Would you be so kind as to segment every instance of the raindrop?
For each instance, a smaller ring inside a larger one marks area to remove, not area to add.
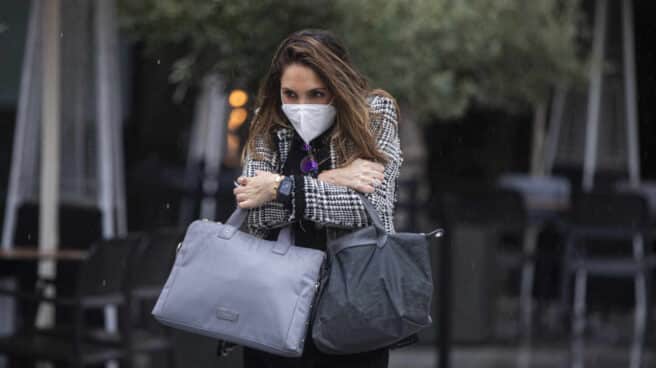
[[[63,38],[63,32],[60,32],[60,38]]]
[[[159,65],[161,63],[160,59],[157,59],[157,64]]]
[[[168,210],[170,207],[170,203],[167,202],[165,205],[165,206]]]
[[[102,282],[102,286],[105,287],[107,283],[106,279],[103,279]]]
[[[27,235],[27,239],[30,240],[31,240],[31,233],[28,233]]]

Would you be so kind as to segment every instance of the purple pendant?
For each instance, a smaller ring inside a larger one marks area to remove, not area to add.
[[[307,156],[302,159],[302,160],[300,164],[300,168],[303,173],[314,172],[318,171],[318,164],[316,160],[314,160],[311,156]]]

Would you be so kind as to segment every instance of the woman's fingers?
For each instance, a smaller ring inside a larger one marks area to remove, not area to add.
[[[244,186],[239,186],[241,187],[236,187],[233,189],[233,193],[235,196],[237,202],[239,203],[245,201],[249,196],[248,188]]]
[[[374,191],[374,188],[371,181],[371,178],[368,178],[366,175],[361,174],[357,175],[352,179],[353,181],[353,185],[351,186],[354,190],[365,193],[369,193]]]
[[[384,175],[376,171],[370,170],[359,171],[358,173],[344,179],[351,184],[347,185],[358,191],[363,192],[369,193],[374,191],[376,187],[382,184],[384,179]]]
[[[358,180],[374,185],[374,186],[379,184],[383,182],[384,176],[382,173],[376,171],[368,170],[367,170],[358,175]]]
[[[236,196],[240,194],[246,193],[249,188],[248,188],[244,186],[239,186],[241,187],[237,187],[233,188],[233,192],[235,195]]]
[[[256,177],[257,176],[264,175],[275,174],[275,173],[267,171],[259,170],[255,170]]]
[[[263,201],[262,192],[268,178],[263,176],[270,174],[267,171],[255,170],[256,175],[252,177],[239,176],[237,179],[238,186],[232,189],[238,206],[244,209],[258,207]]]
[[[362,159],[356,159],[353,164],[360,167],[360,170],[365,170],[372,171],[380,173],[384,173],[384,166],[381,164],[373,161]]]
[[[374,187],[368,184],[362,183],[361,184],[357,184],[355,190],[360,191],[358,192],[369,193],[374,192]]]
[[[375,178],[379,180],[381,180],[384,178],[384,174],[382,171],[372,170],[369,170],[365,171],[366,176],[370,177],[371,178]]]
[[[378,163],[372,163],[372,164],[370,167],[372,170],[378,173],[384,173],[384,166]]]

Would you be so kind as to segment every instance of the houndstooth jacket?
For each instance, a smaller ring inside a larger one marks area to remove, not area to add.
[[[354,189],[325,182],[306,175],[301,183],[294,184],[304,186],[301,192],[305,197],[305,207],[302,213],[296,213],[295,198],[291,199],[292,207],[287,209],[281,202],[272,201],[248,210],[247,224],[249,233],[259,237],[266,237],[271,229],[285,226],[302,218],[316,223],[322,226],[345,229],[349,229],[367,226],[371,224],[361,199]],[[388,162],[384,168],[384,178],[382,184],[377,185],[374,192],[364,194],[376,208],[387,232],[391,233],[395,232],[393,218],[395,204],[398,200],[397,181],[403,158],[398,132],[398,114],[395,101],[387,96],[375,95],[368,99],[373,117],[370,122],[370,128],[375,132],[377,148],[388,156]],[[262,160],[255,160],[248,153],[242,176],[254,177],[256,170],[281,173],[290,148],[294,132],[291,128],[279,128],[274,132],[277,139],[277,152],[272,152],[261,139],[256,138],[255,149],[261,156]],[[332,143],[330,149],[331,169],[336,167],[337,156]]]

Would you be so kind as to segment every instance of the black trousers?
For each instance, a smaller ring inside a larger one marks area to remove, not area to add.
[[[257,350],[244,347],[243,351],[244,363],[244,368],[387,368],[389,359],[389,349],[386,348],[373,351],[346,355],[330,355],[320,352],[316,347],[311,337],[311,333],[308,333],[305,344],[302,357],[294,358],[283,357]]]

